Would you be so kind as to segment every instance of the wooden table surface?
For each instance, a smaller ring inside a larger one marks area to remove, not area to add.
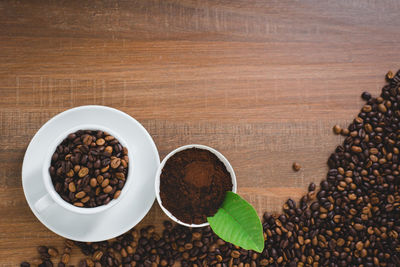
[[[36,246],[42,244],[60,247],[63,239],[45,228],[31,212],[25,200],[21,184],[21,169],[24,153],[33,135],[50,117],[75,106],[94,104],[110,106],[126,112],[141,122],[153,137],[162,159],[169,151],[184,144],[197,143],[211,146],[222,152],[231,162],[238,177],[238,192],[255,206],[260,215],[265,211],[278,212],[288,196],[298,200],[311,181],[318,182],[325,177],[327,170],[326,159],[343,138],[332,133],[333,124],[345,126],[354,118],[362,104],[360,94],[366,90],[377,96],[384,83],[384,75],[390,68],[394,71],[400,68],[400,2],[394,0],[298,1],[276,0],[232,1],[156,0],[134,1],[15,1],[0,1],[0,266],[15,266],[23,260],[30,260],[36,256]],[[141,224],[160,224],[165,217],[156,202]],[[293,172],[291,166],[295,160],[303,166],[300,172]],[[75,249],[72,262],[76,263],[81,254]]]

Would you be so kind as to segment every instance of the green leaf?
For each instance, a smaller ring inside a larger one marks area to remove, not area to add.
[[[264,241],[262,224],[254,208],[249,203],[233,192],[227,192],[223,203],[217,212],[213,217],[208,217],[207,219],[213,231],[222,239],[233,244],[249,250],[250,249],[258,252],[262,252],[264,247]]]

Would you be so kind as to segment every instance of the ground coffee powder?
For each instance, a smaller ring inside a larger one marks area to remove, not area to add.
[[[194,223],[199,224],[206,222],[206,218],[215,214],[221,205],[224,199],[226,191],[232,190],[232,179],[224,164],[210,151],[196,148],[190,148],[177,153],[167,160],[160,177],[160,195],[163,206],[171,212],[175,217],[184,222],[190,224]]]

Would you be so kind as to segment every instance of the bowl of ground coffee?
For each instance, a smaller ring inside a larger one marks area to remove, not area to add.
[[[211,147],[195,144],[180,147],[169,153],[164,159],[158,169],[156,176],[155,185],[157,201],[164,212],[174,221],[182,225],[190,227],[199,227],[208,226],[207,217],[213,216],[217,211],[223,202],[227,191],[236,192],[237,187],[235,174],[233,169],[229,162],[221,153]]]

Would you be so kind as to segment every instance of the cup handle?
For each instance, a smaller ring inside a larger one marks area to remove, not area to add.
[[[50,194],[46,194],[38,200],[36,202],[34,205],[35,208],[37,212],[41,213],[45,210],[49,208],[52,204],[55,204],[54,200],[50,197]]]

